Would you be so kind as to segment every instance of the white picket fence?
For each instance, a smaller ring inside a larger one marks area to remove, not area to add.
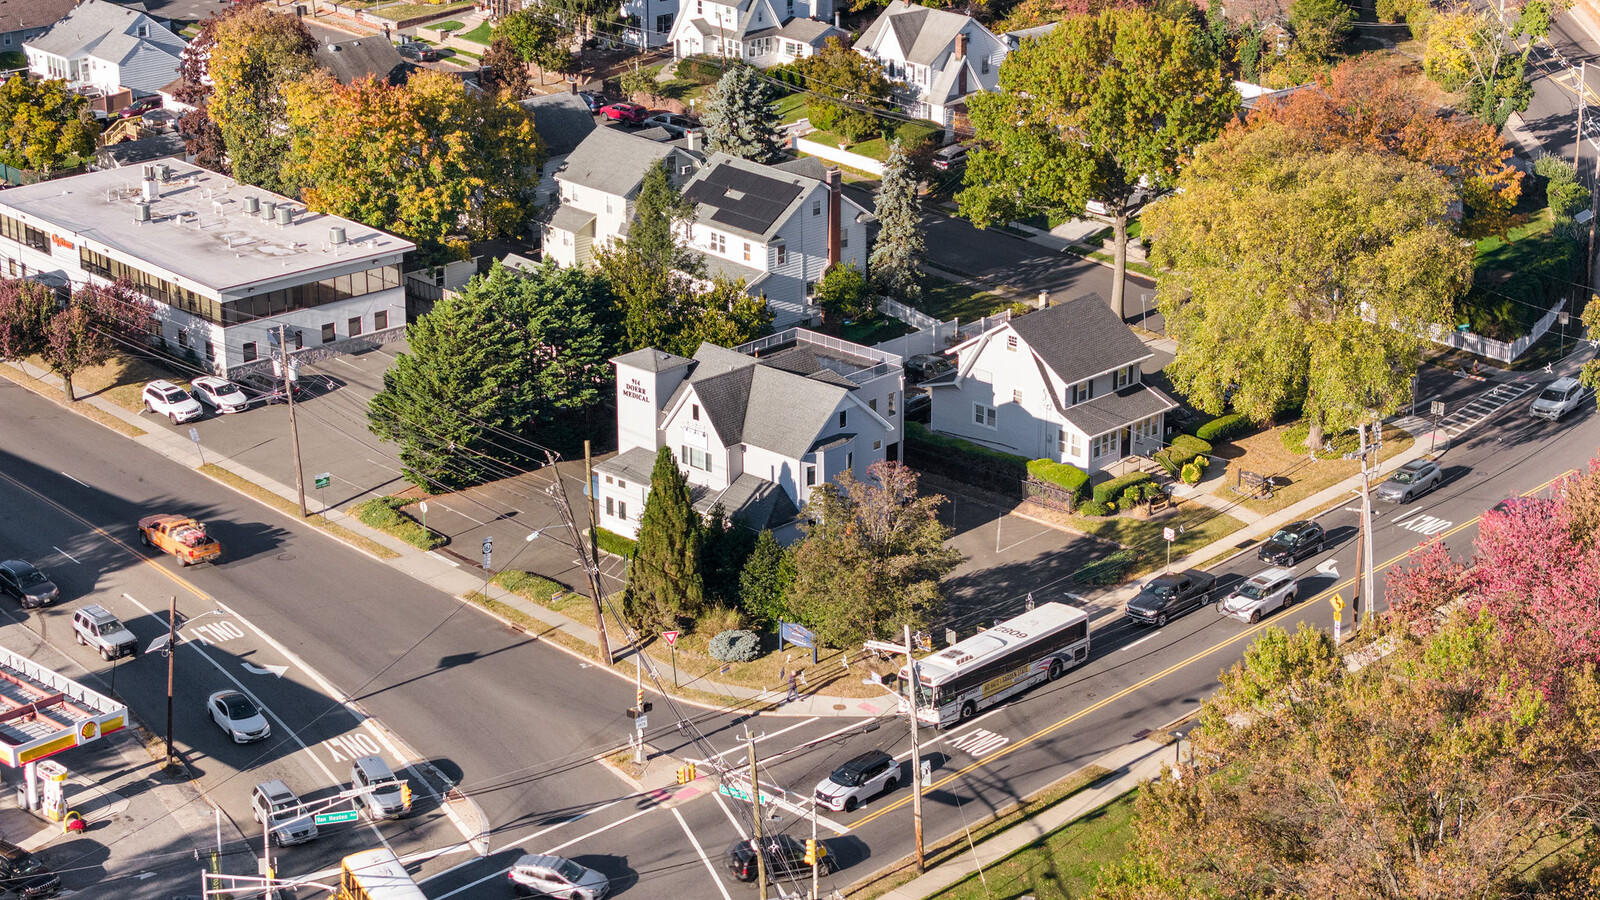
[[[876,159],[840,148],[836,145],[825,144],[796,136],[793,140],[794,147],[798,152],[813,156],[875,176],[882,176],[884,172],[884,163]]]
[[[1554,304],[1527,335],[1508,343],[1473,333],[1464,333],[1435,326],[1431,330],[1430,337],[1434,342],[1504,363],[1511,363],[1522,355],[1554,325],[1567,301],[1563,299]]]
[[[972,337],[1009,320],[1011,315],[1009,310],[962,325],[958,317],[942,323],[925,313],[888,298],[880,298],[878,308],[880,312],[905,322],[918,330],[875,345],[873,349],[896,354],[903,358],[920,354],[939,353],[963,339]]]

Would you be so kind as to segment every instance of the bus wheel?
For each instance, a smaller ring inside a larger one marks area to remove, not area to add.
[[[1060,677],[1064,670],[1064,666],[1059,659],[1054,659],[1050,664],[1048,672],[1048,679],[1053,681]]]
[[[967,702],[962,705],[959,714],[959,720],[964,721],[972,718],[975,713],[975,705],[971,702]]]

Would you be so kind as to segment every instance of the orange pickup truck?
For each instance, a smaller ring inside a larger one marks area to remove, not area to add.
[[[141,518],[138,524],[141,540],[147,546],[153,546],[178,558],[182,567],[205,561],[216,561],[222,553],[220,544],[206,533],[204,525],[191,518],[174,515],[156,515]]]

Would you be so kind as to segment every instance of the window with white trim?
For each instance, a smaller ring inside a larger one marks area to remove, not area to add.
[[[1133,382],[1137,364],[1130,365],[1118,370],[1114,374],[1114,388],[1118,389],[1127,386]]]
[[[872,450],[877,451],[881,450],[882,446],[882,440],[875,440],[872,445]]]
[[[1023,402],[1023,393],[1021,389],[1014,389],[1013,394],[1013,402],[1019,404]]]
[[[711,234],[709,244],[711,250],[719,254],[726,254],[726,236],[721,234]]]
[[[1118,432],[1112,432],[1092,439],[1090,449],[1091,459],[1097,459],[1115,452],[1118,448]]]
[[[781,266],[786,264],[787,258],[787,250],[785,244],[780,244],[774,247],[775,257],[775,265]]]
[[[1092,379],[1070,386],[1068,394],[1068,405],[1075,405],[1092,399],[1093,395],[1093,383]]]
[[[887,412],[888,416],[894,416],[896,413],[896,392],[891,391],[888,395]]]
[[[815,486],[817,474],[815,464],[807,464],[805,467],[805,487],[810,487]]]
[[[977,425],[991,429],[996,429],[996,424],[997,416],[995,408],[986,406],[979,403],[973,403],[974,415],[974,421]]]
[[[712,458],[709,452],[684,445],[681,449],[681,458],[683,463],[691,468],[697,469],[710,473],[712,469]]]

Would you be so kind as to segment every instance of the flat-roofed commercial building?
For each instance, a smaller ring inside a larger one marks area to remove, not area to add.
[[[149,338],[177,356],[191,355],[212,372],[232,374],[268,358],[269,334],[284,325],[291,349],[303,349],[405,327],[401,262],[414,243],[347,219],[309,211],[304,204],[173,158],[133,167],[101,171],[5,190],[0,196],[0,276],[36,278],[62,286],[123,281],[156,303],[158,332]]]

